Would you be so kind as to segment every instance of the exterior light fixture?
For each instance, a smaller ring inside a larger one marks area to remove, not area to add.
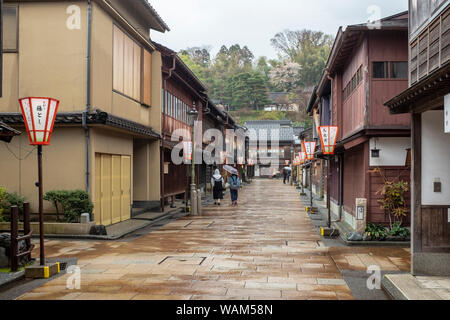
[[[331,166],[331,158],[335,153],[335,149],[339,128],[338,126],[320,126],[318,129],[322,146],[323,154],[327,156],[327,197],[328,219],[328,223],[327,225],[328,229],[331,229],[331,201],[330,194]]]
[[[316,142],[303,142],[303,146],[305,151],[306,156],[306,160],[312,161],[313,160],[314,160],[316,146]]]
[[[38,187],[39,205],[39,220],[40,242],[40,265],[45,267],[44,230],[43,199],[43,184],[42,161],[42,146],[44,145],[49,146],[59,104],[58,100],[52,98],[32,97],[25,98],[19,99],[19,103],[21,108],[22,114],[29,138],[30,145],[37,146],[38,164],[38,181],[36,185]]]
[[[375,139],[375,148],[371,150],[371,157],[374,158],[380,158],[380,149],[377,148],[377,139]]]
[[[191,161],[191,184],[190,188],[191,210],[191,215],[197,215],[200,209],[197,205],[197,201],[195,171],[195,153],[196,149],[195,142],[195,123],[198,119],[199,113],[196,108],[196,104],[194,100],[193,107],[186,112],[188,116],[192,127],[192,133],[191,138],[192,142],[188,142],[186,145],[186,150],[189,152],[184,152],[185,158],[189,157]]]
[[[31,97],[25,98],[19,100],[20,105],[23,117],[28,134],[30,143],[30,145],[41,146],[50,144],[50,140],[58,107],[59,107],[59,101],[51,98],[42,98]]]
[[[319,129],[320,138],[322,146],[323,152],[323,154],[328,155],[333,155],[335,150],[335,147],[337,139],[339,128],[338,126],[320,126]]]

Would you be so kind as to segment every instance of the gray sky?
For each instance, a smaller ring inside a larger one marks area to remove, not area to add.
[[[152,39],[165,45],[176,51],[189,47],[202,46],[211,46],[214,54],[219,50],[222,44],[229,46],[236,43],[247,45],[256,57],[261,56],[276,57],[276,53],[270,44],[270,39],[277,33],[286,29],[298,30],[303,28],[322,31],[335,36],[339,27],[368,21],[371,16],[367,11],[370,6],[374,5],[380,8],[382,17],[388,16],[406,10],[408,6],[408,0],[148,0],[172,30],[164,34],[154,31],[152,33]]]

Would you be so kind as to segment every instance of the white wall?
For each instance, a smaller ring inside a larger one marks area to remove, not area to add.
[[[411,147],[411,137],[381,137],[379,138],[372,138],[370,141],[370,150],[374,149],[376,144],[376,148],[380,150],[380,158],[372,158],[371,150],[370,153],[370,166],[403,166],[406,164],[407,154],[407,149]]]
[[[422,114],[422,205],[450,205],[450,134],[444,133],[444,111],[429,111]],[[439,180],[442,184],[442,193],[434,193],[434,181]]]

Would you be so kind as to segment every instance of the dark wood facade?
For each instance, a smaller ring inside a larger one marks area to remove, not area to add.
[[[171,154],[178,141],[172,141],[172,136],[175,131],[179,130],[180,135],[186,140],[192,140],[192,125],[187,113],[191,109],[195,108],[199,114],[198,119],[200,122],[203,118],[203,111],[207,103],[206,89],[202,83],[196,77],[192,72],[182,61],[175,52],[159,44],[154,43],[157,49],[161,53],[162,59],[162,71],[163,87],[162,95],[163,99],[162,116],[162,129],[161,158],[160,164],[161,172],[161,207],[164,212],[167,199],[174,199],[174,197],[183,195],[187,199],[190,183],[191,183],[189,166],[184,164],[176,165],[172,162]],[[198,184],[198,176],[199,168],[196,168],[197,177],[196,181]]]
[[[410,87],[400,94],[386,103],[392,114],[411,113],[412,125],[412,183],[411,187],[412,235],[412,273],[418,275],[450,275],[450,193],[448,187],[449,166],[446,151],[450,149],[450,137],[444,130],[444,118],[445,96],[450,94],[450,6],[449,1],[434,1],[435,7],[426,7],[429,12],[416,12],[415,17],[422,17],[420,23],[413,21],[409,40],[410,52]],[[435,178],[434,183],[430,183],[430,178]],[[411,5],[409,10],[416,10]],[[440,170],[433,170],[436,166]]]
[[[340,28],[323,76],[314,94],[318,97],[315,102],[310,103],[309,112],[315,119],[316,139],[318,135],[317,126],[331,124],[339,126],[339,130],[336,154],[330,161],[330,200],[333,204],[334,214],[349,223],[356,224],[356,198],[368,199],[366,222],[379,223],[387,226],[390,222],[389,215],[382,210],[379,203],[382,175],[370,172],[377,168],[390,180],[400,180],[409,182],[410,169],[406,164],[407,146],[398,145],[404,149],[398,152],[406,160],[402,162],[396,161],[389,151],[384,151],[381,161],[371,157],[372,144],[381,139],[386,145],[400,143],[395,139],[400,138],[401,142],[409,145],[410,129],[410,118],[406,115],[392,115],[382,104],[408,87],[408,16],[406,12],[380,20],[381,29],[371,30],[364,24],[350,26],[344,31]],[[327,170],[324,169],[321,177],[313,175],[313,183],[327,185]],[[318,158],[323,158],[319,139]],[[405,218],[404,225],[409,227],[409,219]],[[322,166],[326,168],[327,160],[317,160],[323,162]]]

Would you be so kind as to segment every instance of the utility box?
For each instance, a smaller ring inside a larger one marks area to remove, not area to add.
[[[86,224],[90,223],[90,214],[88,213],[83,213],[82,215],[81,213],[81,217],[80,220],[81,224]]]
[[[363,198],[357,198],[355,204],[356,208],[355,225],[355,230],[361,234],[363,235],[365,233],[367,218],[367,199]]]

